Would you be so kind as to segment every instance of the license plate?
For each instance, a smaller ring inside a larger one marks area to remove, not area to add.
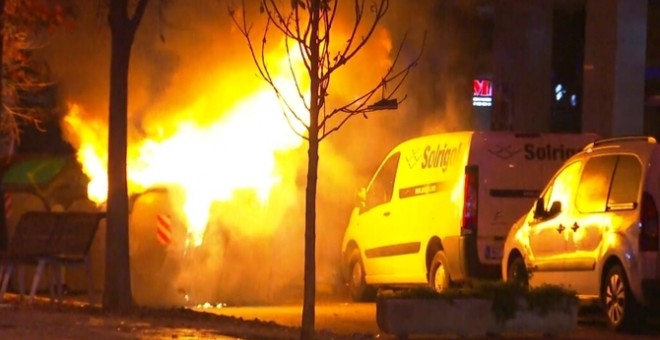
[[[496,246],[491,246],[489,245],[485,247],[485,258],[488,259],[492,259],[501,260],[503,256],[503,254],[502,247]]]

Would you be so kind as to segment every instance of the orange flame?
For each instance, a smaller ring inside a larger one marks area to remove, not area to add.
[[[232,71],[221,74],[236,84],[225,98],[202,94],[189,106],[178,111],[177,117],[191,117],[172,122],[165,113],[154,128],[154,114],[150,116],[149,129],[140,131],[141,135],[130,134],[127,158],[128,195],[137,195],[153,188],[164,188],[183,195],[174,200],[182,202],[180,206],[189,235],[188,243],[194,246],[201,245],[213,202],[228,202],[238,190],[252,190],[264,205],[268,201],[271,190],[280,180],[285,170],[276,167],[276,153],[300,149],[303,141],[300,137],[306,130],[303,125],[309,117],[300,93],[290,75],[290,68],[294,69],[299,81],[306,70],[302,59],[295,57],[300,51],[295,46],[290,59],[285,52],[268,57],[275,69],[270,70],[281,96],[288,99],[292,108],[305,122],[283,114],[282,102],[267,84],[257,88],[242,84],[242,75]],[[72,102],[62,124],[68,139],[77,151],[77,157],[90,181],[88,188],[88,197],[101,206],[107,198],[107,122],[89,119],[90,115],[81,104]],[[338,87],[339,97],[352,98],[365,87],[378,82],[380,76],[391,64],[388,56],[391,48],[390,35],[385,29],[377,33],[377,55],[385,55],[386,62],[375,65],[373,54],[361,57],[361,65],[369,64],[373,69],[358,66],[353,73],[342,73],[334,79],[343,85]],[[301,85],[304,101],[308,102],[308,82]],[[203,91],[215,93],[217,85],[212,85]],[[250,64],[250,74],[254,74],[254,66]],[[129,124],[132,118],[129,113]]]
[[[176,131],[166,138],[148,137],[130,147],[127,162],[127,174],[130,194],[138,194],[153,187],[175,187],[183,189],[184,197],[183,210],[186,216],[191,245],[200,246],[209,216],[209,208],[214,201],[228,201],[235,191],[241,189],[253,189],[263,204],[267,201],[272,187],[279,182],[281,175],[276,167],[275,152],[295,149],[301,146],[303,140],[292,131],[283,114],[276,112],[281,106],[271,88],[265,88],[240,101],[230,111],[214,121],[201,126],[191,121],[179,123]],[[64,120],[67,127],[79,136],[77,157],[90,180],[87,197],[101,205],[107,198],[107,138],[97,132],[104,130],[84,120],[81,105],[71,104],[70,109]],[[280,86],[280,90],[290,96],[299,96],[294,87]],[[203,106],[192,109],[204,110]],[[301,125],[295,128],[302,131]]]

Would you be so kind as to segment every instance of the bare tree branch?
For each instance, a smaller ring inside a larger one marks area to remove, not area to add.
[[[424,49],[425,35],[424,37],[422,47],[414,60],[398,71],[394,73],[394,68],[397,64],[406,41],[405,35],[398,49],[392,65],[386,73],[379,84],[363,94],[363,95],[344,105],[336,108],[326,115],[320,123],[320,127],[323,132],[319,139],[323,140],[331,134],[339,130],[353,116],[362,114],[366,118],[366,113],[383,110],[378,104],[385,104],[395,102],[397,106],[403,102],[407,97],[405,96],[401,99],[393,99],[395,94],[400,88],[410,72],[417,64],[422,55]],[[368,105],[373,97],[379,90],[383,91],[381,99],[376,104]],[[342,113],[345,115],[333,127],[328,127],[330,120]],[[394,82],[394,86],[391,90],[387,91],[387,85]]]
[[[303,139],[307,139],[308,137],[296,129],[291,119],[290,115],[297,119],[300,123],[300,121],[298,118],[297,113],[293,112],[291,108],[287,105],[284,104],[282,99],[279,97],[277,98],[281,99],[279,101],[283,111],[282,111],[284,116],[287,123],[290,128],[295,134]],[[303,125],[307,131],[309,127],[310,126],[303,124]],[[291,114],[289,115],[288,113],[287,115],[287,111]]]
[[[320,140],[337,131],[352,117],[360,114],[366,117],[367,113],[384,109],[376,105],[369,105],[380,91],[379,103],[391,102],[394,95],[400,88],[410,71],[417,63],[423,50],[423,46],[416,58],[400,70],[395,72],[403,47],[407,41],[405,36],[397,50],[393,63],[376,86],[344,105],[328,111],[325,105],[333,73],[353,58],[364,46],[373,34],[377,26],[389,8],[389,0],[378,0],[368,5],[366,0],[354,0],[354,12],[353,24],[345,46],[332,57],[330,48],[331,40],[331,29],[337,14],[339,1],[334,1],[331,7],[328,2],[323,2],[319,18],[321,28],[316,37],[310,37],[310,21],[308,17],[306,25],[300,25],[303,18],[300,13],[300,8],[307,10],[307,16],[310,17],[311,1],[292,1],[293,8],[289,14],[285,14],[275,0],[262,0],[261,9],[267,17],[260,47],[259,57],[250,36],[251,26],[247,25],[245,0],[243,3],[243,21],[239,23],[233,11],[229,11],[240,31],[247,39],[250,52],[259,74],[273,89],[287,112],[306,128],[310,128],[293,108],[290,102],[291,98],[286,98],[275,82],[271,74],[265,52],[271,24],[284,35],[290,73],[297,92],[297,98],[302,101],[306,110],[310,109],[310,103],[305,98],[300,80],[295,72],[290,39],[298,44],[298,51],[307,71],[311,74],[310,47],[310,39],[317,39],[319,48],[319,74],[310,76],[319,78],[318,99],[317,106],[321,109],[319,122]],[[362,36],[358,37],[358,33],[363,26],[367,9],[372,12],[372,17]],[[395,100],[398,106],[405,98],[400,100]],[[329,124],[339,118],[333,127]],[[292,119],[283,111],[288,120]],[[292,122],[288,123],[293,127]]]
[[[263,1],[263,8],[268,18],[273,24],[276,28],[282,32],[288,37],[294,39],[298,36],[290,28],[291,17],[297,13],[297,11],[288,15],[284,15],[274,1],[274,0]]]
[[[275,25],[272,17],[268,16],[265,29],[261,41],[260,51],[259,55],[252,41],[250,33],[251,29],[247,22],[245,1],[243,1],[242,14],[242,22],[237,21],[234,10],[230,10],[230,14],[234,22],[243,36],[246,38],[251,56],[257,68],[259,74],[274,91],[277,97],[284,106],[299,123],[307,129],[309,129],[309,125],[296,113],[289,101],[282,93],[275,82],[270,72],[266,58],[266,48],[268,32],[271,24]],[[283,113],[289,124],[293,129],[293,124],[289,121],[291,117]],[[291,64],[291,60],[289,57],[290,69],[293,76],[294,73]],[[300,98],[304,98],[302,92],[298,90]],[[267,11],[267,13],[280,13],[277,11]],[[285,37],[285,44],[288,46],[287,41]],[[288,48],[286,53],[290,53]]]
[[[311,31],[311,22],[308,20],[303,33],[300,36],[299,28],[297,28],[298,36],[298,47],[306,69],[310,72],[312,68],[310,63],[311,57],[311,51],[308,44],[306,43],[310,37]],[[295,16],[296,26],[299,27],[301,19],[299,14],[299,10],[296,8],[295,12],[296,14]],[[307,9],[311,8],[311,5],[308,0],[307,5]],[[308,16],[310,15],[308,11]]]
[[[293,79],[298,96],[301,101],[307,110],[311,109],[310,108],[309,104],[305,99],[301,85],[295,72],[293,60],[291,59],[291,55],[289,43],[289,39],[285,39],[285,44],[287,52],[287,58],[288,62],[289,70]]]
[[[357,30],[361,23],[364,12],[364,0],[360,1],[361,5],[359,7],[357,0],[356,1],[356,17],[353,31],[350,36],[346,46],[342,52],[338,54],[338,58],[334,65],[330,66],[325,73],[323,77],[330,77],[335,70],[343,65],[355,56],[362,48],[370,38],[381,19],[383,18],[389,6],[389,0],[381,0],[379,5],[373,4],[371,9],[375,11],[374,18],[365,35],[361,39],[357,45],[351,49],[351,47],[356,38]]]
[[[136,7],[134,14],[130,19],[130,28],[132,32],[136,31],[143,16],[149,1],[150,0],[139,0],[139,1]]]

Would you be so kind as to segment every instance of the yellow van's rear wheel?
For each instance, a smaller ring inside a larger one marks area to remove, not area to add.
[[[355,301],[370,301],[375,299],[376,294],[376,290],[373,286],[368,286],[365,279],[365,270],[359,252],[356,248],[352,253],[348,263],[348,287],[351,298]]]
[[[435,255],[432,261],[431,265],[431,269],[429,273],[429,281],[431,288],[437,292],[441,292],[445,290],[450,286],[451,282],[449,273],[447,269],[447,260],[445,255],[443,251],[438,251]]]

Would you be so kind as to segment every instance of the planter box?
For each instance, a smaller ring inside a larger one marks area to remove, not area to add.
[[[564,303],[558,303],[557,307],[542,313],[536,310],[531,310],[523,299],[519,299],[515,316],[500,321],[493,310],[493,302],[485,299],[471,298],[463,298],[451,300],[444,299],[404,298],[378,298],[377,303],[377,323],[380,330],[389,334],[405,337],[411,334],[436,334],[466,336],[507,335],[505,334],[555,336],[569,333],[575,330],[577,326],[577,320],[578,306],[576,302],[568,300]]]

